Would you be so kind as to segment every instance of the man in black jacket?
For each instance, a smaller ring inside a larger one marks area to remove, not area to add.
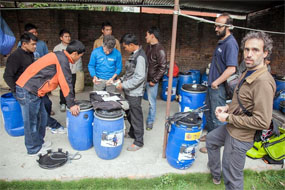
[[[18,48],[8,57],[6,66],[4,74],[4,79],[7,84],[10,88],[12,93],[15,95],[16,89],[16,82],[20,76],[25,70],[28,66],[34,62],[34,56],[33,51],[34,53],[36,49],[37,37],[30,33],[24,33],[21,37],[21,47]]]
[[[149,105],[150,105],[146,125],[146,130],[150,130],[153,128],[153,124],[155,120],[156,110],[156,100],[159,82],[166,70],[167,65],[166,54],[163,47],[159,42],[160,35],[159,32],[160,32],[158,28],[156,27],[152,27],[146,32],[146,36],[145,38],[148,45],[146,49],[146,53],[148,61],[148,72],[146,89],[148,97]]]
[[[27,32],[26,32],[21,36],[20,41],[21,46],[19,47],[8,57],[5,71],[4,75],[4,79],[7,84],[10,88],[15,98],[16,86],[16,82],[20,76],[26,69],[29,66],[34,62],[34,53],[36,50],[37,37],[31,33]],[[45,106],[45,108],[48,114],[48,121],[47,125],[56,131],[61,131],[61,133],[65,133],[64,127],[55,119],[51,117],[50,118],[51,106],[51,102],[48,97],[47,94],[43,99]]]

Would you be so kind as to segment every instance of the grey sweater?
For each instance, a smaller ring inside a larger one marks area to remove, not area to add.
[[[143,95],[146,82],[147,72],[147,61],[146,56],[144,51],[140,46],[139,50],[136,51],[130,56],[125,65],[126,71],[125,75],[122,78],[122,86],[124,91],[126,95],[131,96],[141,96]]]

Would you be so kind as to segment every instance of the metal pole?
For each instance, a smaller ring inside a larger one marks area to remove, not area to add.
[[[174,12],[173,17],[172,33],[171,46],[170,64],[169,73],[168,89],[167,94],[167,101],[166,116],[166,120],[170,114],[170,106],[172,91],[173,72],[174,62],[175,57],[176,41],[177,30],[178,14],[175,14]],[[165,154],[168,137],[168,129],[169,128],[165,127],[164,134],[163,148],[163,152],[162,157],[165,158],[166,158],[166,152]],[[179,9],[179,0],[175,0],[174,5],[174,11],[176,11],[176,13]],[[167,121],[167,119],[166,121],[165,124]]]

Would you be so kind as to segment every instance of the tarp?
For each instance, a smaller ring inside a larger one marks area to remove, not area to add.
[[[11,51],[15,43],[16,39],[13,33],[5,21],[0,14],[0,54],[5,55],[9,54]]]

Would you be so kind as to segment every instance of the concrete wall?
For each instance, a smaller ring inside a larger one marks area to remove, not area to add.
[[[111,12],[77,11],[63,10],[22,10],[18,11],[2,11],[2,16],[6,21],[14,33],[18,40],[24,29],[24,25],[29,22],[35,24],[38,28],[39,38],[47,43],[50,52],[60,42],[58,35],[60,29],[65,28],[71,31],[73,39],[80,39],[85,45],[87,50],[83,58],[83,62],[85,74],[85,83],[91,83],[87,67],[94,40],[101,35],[101,25],[102,21],[107,20],[111,21],[113,25],[113,33],[116,38],[120,40],[121,36],[127,32],[132,32],[138,36],[140,44],[145,47],[145,33],[148,28],[154,25],[159,26],[161,30],[162,43],[166,50],[169,61],[170,59],[170,52],[172,25],[172,15],[142,14]],[[176,61],[181,71],[185,71],[191,69],[201,69],[202,71],[211,60],[212,54],[217,43],[217,39],[212,25],[204,23],[197,23],[196,21],[183,17],[179,17],[178,22],[176,53]],[[259,13],[258,15],[250,15],[248,22],[250,27],[272,30],[284,31],[284,7],[266,12]],[[272,72],[285,75],[284,62],[285,57],[284,52],[285,48],[284,43],[284,35],[274,35],[275,46],[274,51],[274,59],[272,65]],[[233,33],[239,44],[246,31],[236,29]],[[234,25],[246,26],[246,21],[235,21]],[[5,65],[6,57],[0,56],[0,66]],[[122,49],[123,62],[129,54]],[[272,25],[272,20],[277,23]]]

